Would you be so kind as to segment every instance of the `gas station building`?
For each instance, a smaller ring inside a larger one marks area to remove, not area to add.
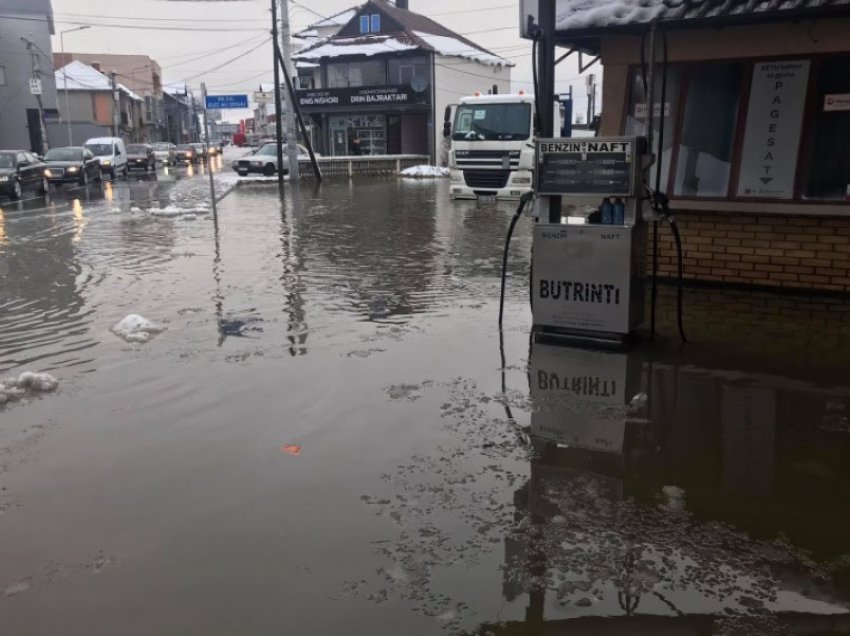
[[[442,124],[444,109],[461,97],[472,95],[474,91],[508,93],[511,87],[511,62],[492,53],[425,16],[409,10],[406,0],[392,4],[383,0],[370,0],[364,4],[323,20],[296,34],[306,45],[293,56],[298,70],[298,96],[300,108],[312,129],[314,146],[325,156],[407,154],[428,155],[436,163],[443,154]]]
[[[658,52],[668,45],[666,94],[661,108],[662,56],[659,52],[655,69],[654,129],[656,145],[663,113],[662,188],[670,198],[670,206],[682,232],[686,279],[779,288],[850,292],[850,0],[788,0],[780,3],[763,0],[619,0],[598,4],[580,0],[557,0],[556,40],[559,46],[599,58],[605,72],[600,136],[644,135],[646,112],[641,56],[642,39],[649,58],[650,27],[654,24]],[[660,248],[660,275],[676,277],[677,261],[672,235],[664,228]]]

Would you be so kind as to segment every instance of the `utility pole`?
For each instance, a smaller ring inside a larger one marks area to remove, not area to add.
[[[115,70],[112,70],[110,75],[113,101],[113,106],[112,110],[113,118],[113,137],[119,137],[120,117],[120,96],[118,90],[116,78],[117,74]]]
[[[587,117],[586,119],[589,126],[592,123],[595,112],[595,97],[596,87],[594,74],[588,74],[586,77],[587,99]]]
[[[278,38],[279,33],[278,28],[277,0],[271,0],[272,26],[274,66],[274,96],[276,111],[275,122],[276,138],[277,160],[277,171],[279,191],[282,195],[284,186],[283,163],[283,152],[282,143],[283,139],[281,118],[282,108],[281,90],[279,57]]]
[[[34,149],[39,155],[44,155],[49,149],[49,143],[46,128],[44,122],[44,113],[42,97],[41,74],[38,52],[34,43],[23,36],[20,40],[24,41],[31,56],[32,62],[32,79],[37,81],[38,91],[31,85],[31,92],[35,96],[38,108],[39,116],[39,149]]]
[[[286,115],[287,143],[290,168],[289,173],[291,182],[296,181],[300,178],[298,159],[297,134],[294,113],[294,106],[290,97],[287,104]],[[283,61],[287,72],[292,68],[291,51],[291,39],[289,13],[289,0],[281,0],[281,27],[280,32]],[[274,89],[278,92],[281,88],[277,85]]]
[[[201,87],[204,111],[204,129],[206,149],[207,161],[206,169],[209,175],[211,195],[211,204],[216,215],[217,215],[216,206],[216,199],[212,160],[209,154],[210,141],[209,120],[208,111],[206,107],[207,99],[207,92],[205,83],[201,82]]]

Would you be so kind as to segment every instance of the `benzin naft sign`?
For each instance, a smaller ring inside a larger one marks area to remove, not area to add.
[[[789,199],[793,197],[794,183],[807,89],[810,63],[806,60],[757,63],[754,67],[752,84],[742,152],[741,166],[737,194],[742,197],[755,197]]]

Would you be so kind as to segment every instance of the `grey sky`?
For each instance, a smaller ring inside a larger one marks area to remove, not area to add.
[[[128,0],[108,2],[101,0],[53,0],[57,32],[53,49],[59,51],[58,31],[73,28],[79,24],[92,24],[92,29],[65,35],[66,51],[148,54],[162,66],[165,82],[186,81],[195,88],[204,80],[211,92],[242,92],[255,90],[259,82],[272,80],[271,47],[268,43],[236,61],[217,70],[212,69],[260,44],[268,32],[269,0],[214,1]],[[427,15],[485,47],[517,64],[513,71],[514,90],[531,90],[531,43],[518,38],[518,0],[409,0],[410,9]],[[297,30],[325,16],[359,4],[361,0],[298,0],[296,5],[290,0],[293,30]],[[572,82],[577,98],[577,112],[583,112],[585,100],[584,81],[578,77],[575,63],[570,59],[558,68],[557,89],[564,92]],[[470,85],[470,92],[488,89],[486,78],[482,78],[480,86]],[[122,28],[113,25],[142,26],[146,29]],[[188,29],[221,29],[215,32]],[[598,65],[593,71],[599,73]]]

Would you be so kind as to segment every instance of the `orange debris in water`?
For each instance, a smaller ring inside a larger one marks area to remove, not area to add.
[[[291,445],[288,444],[281,446],[280,450],[284,453],[294,456],[300,456],[302,449],[302,447],[298,445]]]

